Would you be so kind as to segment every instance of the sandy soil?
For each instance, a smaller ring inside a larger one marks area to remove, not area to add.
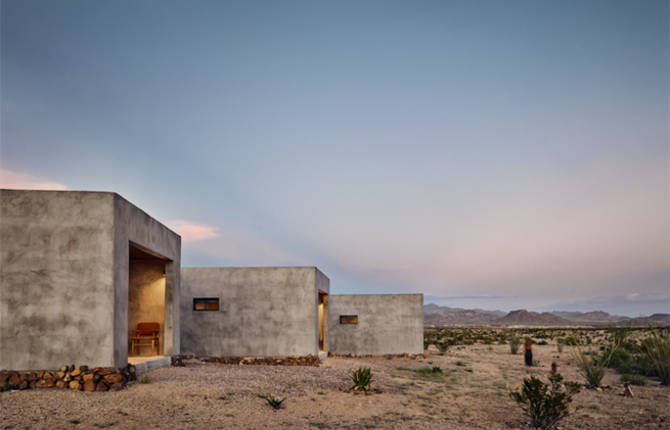
[[[227,428],[262,429],[277,428],[306,429],[343,428],[488,429],[526,428],[526,421],[519,408],[508,396],[509,389],[520,384],[527,374],[546,375],[553,360],[567,380],[582,381],[567,352],[558,354],[554,345],[535,346],[535,357],[541,365],[529,371],[523,366],[523,355],[511,355],[507,345],[475,345],[466,347],[454,347],[444,354],[417,359],[399,358],[327,358],[320,368],[301,367],[227,365],[189,362],[186,367],[157,369],[151,372],[151,384],[134,383],[121,392],[91,393],[44,389],[0,393],[0,429],[46,428],[51,429],[114,428],[140,429],[151,428]],[[574,399],[571,415],[560,424],[563,429],[670,428],[670,389],[650,379],[647,386],[633,386],[635,398],[623,397],[618,375],[608,371],[603,383],[612,387],[601,391],[583,389]],[[358,395],[342,391],[348,387],[348,372],[360,366],[371,366],[375,377],[374,386],[383,392],[369,395]],[[275,412],[258,394],[272,394],[286,399],[284,408]],[[439,365],[443,374],[422,376],[414,370]]]

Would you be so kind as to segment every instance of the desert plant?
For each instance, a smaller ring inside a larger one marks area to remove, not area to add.
[[[645,377],[641,375],[635,374],[624,374],[623,376],[622,374],[620,379],[622,383],[628,383],[632,385],[637,385],[642,386],[646,385],[647,381]]]
[[[523,386],[519,391],[514,391],[510,392],[511,398],[517,402],[530,419],[532,427],[545,430],[554,429],[560,420],[569,415],[569,405],[572,401],[572,396],[579,391],[579,384],[572,382],[562,383],[563,377],[558,373],[551,373],[549,376],[549,384],[545,384],[539,379],[534,376],[524,379]]]
[[[614,345],[606,351],[607,352],[600,357],[594,350],[584,351],[578,348],[573,352],[573,356],[579,369],[579,373],[583,376],[586,381],[586,386],[589,388],[595,388],[599,387],[605,373],[605,369],[609,364],[614,353],[617,349]]]
[[[660,379],[662,385],[670,385],[670,340],[667,336],[654,333],[649,337],[642,341],[641,348],[644,356],[650,363],[656,374]]]
[[[520,337],[516,336],[516,335],[509,338],[509,340],[510,350],[511,354],[517,354],[521,343]]]
[[[426,378],[439,379],[443,377],[443,373],[441,368],[437,366],[431,367],[423,367],[415,370],[415,373],[419,376]]]
[[[139,383],[142,384],[147,384],[151,383],[152,379],[150,375],[146,373],[142,375],[141,376],[139,379]]]
[[[563,351],[563,343],[561,339],[559,338],[556,343],[557,347],[557,351],[560,353],[564,352]]]
[[[352,371],[350,376],[353,384],[351,389],[355,391],[366,391],[370,390],[373,380],[372,373],[370,368],[360,367],[356,370]]]
[[[276,410],[281,409],[286,398],[280,398],[282,399],[272,396],[274,395],[258,395],[258,397],[264,399],[269,406]]]

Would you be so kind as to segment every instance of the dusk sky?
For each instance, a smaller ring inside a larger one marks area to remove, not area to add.
[[[331,279],[331,293],[379,293],[424,292],[426,304],[506,310],[602,310],[631,316],[670,311],[669,1],[315,1],[47,1],[1,0],[1,86],[0,183],[3,187],[111,191],[118,193],[182,235],[182,266],[316,265]]]

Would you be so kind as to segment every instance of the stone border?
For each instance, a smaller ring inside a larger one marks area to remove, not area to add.
[[[136,371],[135,366],[129,365],[120,369],[115,369],[111,367],[96,367],[91,369],[87,366],[83,365],[77,368],[73,365],[61,367],[58,371],[45,370],[20,372],[16,371],[0,371],[0,387],[7,389],[16,389],[20,390],[38,388],[55,388],[68,389],[76,391],[117,391],[123,389],[129,381],[136,380]]]
[[[184,366],[183,360],[190,360],[194,359],[203,362],[226,364],[253,365],[295,366],[308,366],[319,367],[321,361],[319,357],[310,354],[306,356],[270,357],[195,357],[191,355],[172,356],[172,366]]]

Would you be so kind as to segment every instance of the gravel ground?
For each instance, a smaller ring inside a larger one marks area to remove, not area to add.
[[[519,383],[529,372],[522,366],[522,355],[510,356],[507,345],[475,346],[452,349],[444,355],[432,355],[425,359],[393,358],[329,358],[319,367],[253,366],[187,362],[187,366],[159,369],[150,372],[151,382],[147,384],[133,383],[120,392],[94,393],[65,391],[54,389],[31,390],[0,393],[0,429],[42,428],[47,429],[119,428],[128,429],[165,428],[227,428],[259,429],[278,428],[305,429],[342,428],[491,429],[526,428],[520,409],[509,399],[508,390]],[[584,390],[575,397],[572,415],[561,424],[564,429],[670,428],[670,389],[652,381],[645,387],[634,387],[635,399],[621,397],[617,374],[607,373],[604,383],[613,387],[604,391]],[[566,380],[581,380],[567,354],[557,354],[553,346],[536,347],[536,356],[543,366],[530,371],[539,375],[547,374],[550,361],[557,361]],[[372,367],[375,379],[374,386],[382,392],[363,396],[347,392],[349,371],[360,366]],[[271,409],[259,394],[269,394],[286,398],[285,407],[277,411]],[[414,370],[435,366],[442,368],[442,374],[421,376]]]

